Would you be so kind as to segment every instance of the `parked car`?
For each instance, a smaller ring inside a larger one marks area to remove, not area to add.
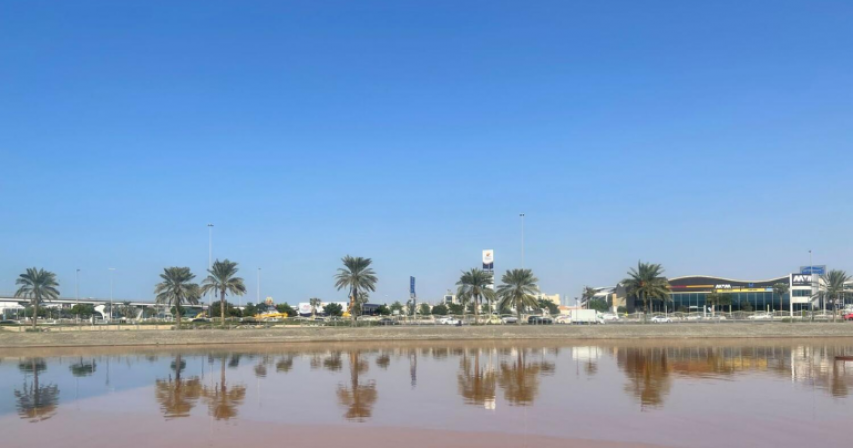
[[[399,321],[386,317],[382,317],[378,322],[378,324],[383,326],[388,325],[400,325]]]
[[[843,315],[843,319],[846,321],[853,321],[853,312]]]
[[[514,324],[518,323],[518,318],[514,316],[505,316],[501,318],[502,323],[505,324]]]
[[[753,320],[771,320],[773,316],[769,313],[757,313],[752,315],[748,316],[748,319]]]
[[[718,315],[712,316],[713,315],[709,315],[704,318],[705,320],[714,321],[723,321],[728,319],[726,317],[722,315]]]
[[[605,321],[617,321],[619,320],[619,316],[617,314],[613,313],[602,313],[601,318]]]
[[[672,323],[672,319],[666,316],[662,315],[655,315],[657,316],[653,316],[650,320],[650,322],[655,323]]]
[[[527,323],[533,325],[546,325],[553,324],[554,322],[552,318],[541,316],[530,316]]]
[[[460,325],[461,321],[461,320],[454,317],[446,317],[439,320],[439,323],[445,325]]]
[[[559,315],[561,316],[557,316],[554,320],[556,325],[557,324],[571,324],[572,320],[570,316],[566,315]]]
[[[204,323],[211,322],[211,319],[204,317],[199,317],[192,319],[191,323]]]

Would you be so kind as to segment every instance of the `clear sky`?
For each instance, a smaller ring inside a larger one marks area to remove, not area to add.
[[[372,257],[380,280],[374,303],[407,298],[409,274],[417,276],[420,300],[434,300],[455,283],[461,270],[479,265],[482,249],[495,249],[498,273],[520,265],[521,212],[526,213],[525,264],[539,276],[543,291],[576,297],[584,285],[613,285],[639,260],[663,263],[668,275],[705,274],[762,279],[787,273],[808,262],[810,248],[817,263],[853,271],[851,224],[853,217],[853,2],[847,1],[406,1],[2,1],[0,12],[0,293],[13,293],[15,277],[30,265],[57,272],[63,295],[74,297],[75,269],[81,268],[80,296],[109,296],[109,267],[115,267],[115,297],[149,300],[163,266],[190,266],[201,278],[208,259],[207,223],[214,223],[214,256],[238,261],[254,302],[258,267],[262,268],[261,296],[294,303],[315,295],[329,301],[346,297],[334,289],[332,277],[344,254]]]

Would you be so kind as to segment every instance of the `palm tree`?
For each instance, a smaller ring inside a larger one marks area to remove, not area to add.
[[[827,297],[833,300],[836,305],[840,302],[843,304],[844,293],[848,286],[844,285],[852,279],[848,276],[846,272],[842,270],[831,270],[822,277],[825,283],[826,293]]]
[[[501,308],[506,308],[515,307],[519,325],[521,322],[521,313],[524,308],[531,307],[536,308],[538,304],[534,295],[538,293],[539,289],[537,285],[538,279],[533,274],[531,269],[513,269],[508,271],[503,275],[501,280],[503,284],[498,287],[497,293],[501,300],[500,304]]]
[[[198,304],[198,300],[200,296],[200,289],[198,285],[190,282],[196,277],[191,272],[190,267],[172,267],[164,269],[164,273],[159,276],[164,280],[155,286],[156,303],[162,305],[170,307],[174,305],[176,314],[176,328],[180,329],[181,325],[181,307],[185,304]]]
[[[715,310],[716,306],[721,302],[722,295],[716,291],[711,292],[706,295],[706,305],[710,306],[712,311],[711,314],[713,317]]]
[[[165,418],[168,420],[175,418],[188,417],[197,400],[200,398],[202,391],[202,383],[198,377],[192,377],[188,379],[182,379],[182,371],[186,368],[186,363],[178,353],[171,366],[175,373],[174,379],[170,374],[168,379],[157,379],[155,382],[155,397],[160,406]]]
[[[204,387],[201,392],[203,397],[207,400],[210,414],[217,420],[229,420],[237,415],[237,410],[244,400],[246,395],[246,387],[242,385],[230,386],[226,385],[225,364],[226,356],[224,355],[220,357],[220,382],[211,388]]]
[[[360,374],[368,370],[368,363],[360,359],[360,351],[349,351],[350,377],[350,383],[347,387],[343,385],[339,385],[337,391],[338,400],[341,405],[346,407],[347,411],[344,415],[346,419],[363,422],[372,416],[372,409],[378,397],[378,393],[376,387],[375,382],[371,380],[366,383],[362,383],[359,378]]]
[[[32,327],[35,328],[38,316],[38,306],[45,301],[56,300],[59,296],[59,292],[57,288],[59,285],[53,272],[47,271],[33,267],[34,268],[27,268],[26,272],[20,275],[16,282],[21,287],[15,292],[15,297],[24,298],[28,298],[33,308],[33,316]]]
[[[646,317],[649,312],[649,303],[651,299],[665,300],[669,297],[670,287],[668,281],[663,275],[664,270],[660,264],[648,263],[644,263],[640,261],[636,269],[632,267],[628,273],[629,277],[625,279],[621,282],[626,288],[628,295],[636,295],[643,303]]]
[[[322,301],[318,298],[310,298],[309,301],[312,311],[312,317],[316,316],[316,311],[317,307],[321,306]]]
[[[455,284],[459,286],[457,294],[460,297],[470,297],[473,301],[473,306],[475,321],[478,322],[480,298],[483,297],[489,300],[495,296],[495,291],[488,287],[493,284],[493,275],[489,272],[476,268],[467,271],[463,271],[459,281]]]
[[[208,270],[209,276],[202,282],[201,293],[205,294],[212,292],[220,295],[221,325],[225,327],[225,298],[228,293],[238,296],[242,296],[246,291],[243,279],[236,276],[237,270],[237,263],[228,260],[220,261],[217,259],[213,264],[212,268]]]
[[[353,320],[356,320],[356,308],[358,300],[362,297],[361,294],[367,291],[375,292],[375,287],[378,279],[374,271],[370,266],[372,262],[371,258],[353,257],[348,255],[341,259],[345,268],[339,268],[335,278],[336,280],[335,285],[338,290],[348,288],[350,301],[349,311]]]
[[[780,300],[780,311],[782,311],[783,303],[783,296],[789,292],[789,284],[780,282],[775,284],[772,286],[773,294],[778,295]]]
[[[582,303],[586,303],[588,308],[589,301],[592,300],[597,292],[595,288],[590,287],[586,286],[583,291],[582,294],[581,299]]]
[[[480,406],[484,406],[491,402],[494,402],[497,382],[497,375],[493,368],[481,368],[480,359],[480,349],[473,349],[473,362],[468,356],[468,350],[464,351],[460,364],[460,372],[457,376],[459,393],[465,399],[465,403]]]

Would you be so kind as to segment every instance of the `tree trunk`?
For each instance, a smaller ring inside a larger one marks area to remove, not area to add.
[[[351,319],[352,321],[356,321],[355,303],[356,302],[357,290],[353,289],[351,292],[350,300],[350,304],[349,311],[351,315]]]
[[[32,328],[36,330],[36,324],[38,316],[38,308],[39,300],[37,297],[35,303],[34,301],[33,311],[33,315]]]
[[[180,303],[176,302],[175,306],[176,322],[176,329],[180,330],[181,328],[181,320]]]
[[[521,304],[519,303],[516,304],[517,314],[517,325],[521,325]]]
[[[478,316],[479,318],[479,295],[474,295],[474,320],[475,324],[479,323]]]
[[[221,292],[220,298],[221,318],[221,325],[224,329],[225,325],[225,297],[226,293],[224,287]]]

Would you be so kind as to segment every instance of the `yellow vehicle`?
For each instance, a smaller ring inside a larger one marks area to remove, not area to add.
[[[261,320],[279,319],[283,319],[288,317],[287,313],[274,312],[270,312],[270,313],[259,314],[254,316],[256,319]]]

